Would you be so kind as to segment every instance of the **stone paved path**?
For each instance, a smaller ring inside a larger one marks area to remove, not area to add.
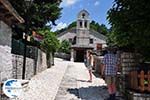
[[[40,73],[39,73],[30,80],[28,87],[28,89],[22,93],[22,94],[19,98],[19,100],[54,100],[54,99],[56,95],[60,84],[66,70],[69,62],[68,61],[64,61],[61,59],[55,59],[55,66],[52,66],[52,68],[50,68]]]
[[[79,91],[79,95],[82,100],[105,100],[103,99],[108,97],[108,95],[105,82],[104,80],[98,77],[93,76],[95,75],[91,76],[93,77],[93,79],[92,83],[87,82],[87,81],[89,78],[89,74],[87,69],[83,63],[74,63],[75,68],[76,67],[78,74],[77,72],[78,87]]]
[[[104,100],[104,98],[108,97],[108,94],[106,89],[106,85],[103,79],[98,78],[93,75],[93,82],[91,83],[87,82],[89,77],[87,68],[85,66],[83,63],[72,63],[68,65],[68,67],[67,71],[66,71],[60,86],[56,96],[55,100]]]
[[[66,61],[59,59],[55,59],[55,66],[46,70],[41,73],[40,73],[35,76],[30,80],[28,89],[22,93],[22,95],[16,100],[104,100],[104,98],[108,97],[107,88],[106,90],[106,85],[103,79],[96,77],[93,74],[93,82],[91,83],[87,82],[88,78],[89,79],[88,71],[84,64],[82,63],[77,63]]]
[[[77,87],[76,75],[72,73],[75,73],[74,66],[70,64],[69,66],[68,64],[68,69],[67,69],[60,85],[59,89],[55,98],[55,100],[78,100],[79,95]]]

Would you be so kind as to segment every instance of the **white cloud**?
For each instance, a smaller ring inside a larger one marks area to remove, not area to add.
[[[73,5],[79,1],[80,0],[62,0],[61,7],[68,7],[72,5]]]
[[[96,6],[97,6],[101,3],[98,1],[97,1],[93,4]]]
[[[61,22],[56,25],[58,26],[53,27],[52,30],[53,32],[57,30],[60,30],[68,26],[66,25],[68,24]]]

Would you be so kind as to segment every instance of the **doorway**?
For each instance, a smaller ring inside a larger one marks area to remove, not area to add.
[[[76,62],[84,62],[85,50],[81,49],[82,50],[76,50]]]

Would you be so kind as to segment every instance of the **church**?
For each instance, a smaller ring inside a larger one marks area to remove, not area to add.
[[[58,36],[58,38],[60,41],[67,40],[72,43],[71,50],[71,56],[70,60],[72,61],[79,62],[83,62],[86,56],[88,50],[96,50],[94,51],[102,50],[105,46],[106,48],[106,38],[107,40],[106,36],[102,35],[102,34],[97,32],[94,30],[90,29],[90,14],[85,10],[81,10],[78,14],[77,16],[76,27],[70,29],[60,33]]]

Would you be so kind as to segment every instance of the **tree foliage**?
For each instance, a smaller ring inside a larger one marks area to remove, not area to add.
[[[50,29],[46,27],[39,29],[38,32],[39,34],[43,34],[44,36],[44,38],[41,43],[41,48],[44,49],[45,53],[46,51],[47,65],[49,69],[53,63],[54,65],[54,53],[58,50],[59,46],[59,41],[56,36],[56,33],[50,31]]]
[[[61,52],[69,54],[71,49],[71,43],[70,45],[69,41],[65,40],[63,40],[60,45],[59,52]]]
[[[29,31],[44,27],[46,23],[51,23],[55,25],[55,20],[59,18],[61,13],[61,8],[59,8],[59,6],[61,2],[61,0],[9,0],[13,6],[21,16],[22,17],[23,17],[25,21],[26,22],[20,25],[14,27],[16,28],[14,28],[17,33],[21,33],[25,32],[28,33]]]
[[[43,28],[43,31],[41,28],[38,32],[38,33],[43,34],[44,34],[44,38],[42,42],[41,43],[42,48],[49,52],[56,52],[59,47],[59,41],[56,36],[56,33],[52,32],[47,28]]]
[[[90,24],[90,29],[94,30],[104,35],[108,34],[109,31],[105,25],[103,24],[100,25],[100,24],[94,21],[91,21]],[[66,30],[76,27],[76,21],[72,22],[72,23],[67,26],[69,27],[59,30],[55,32],[60,33]]]
[[[121,47],[130,47],[135,49],[140,52],[146,56],[150,56],[150,52],[149,54],[150,48],[150,22],[150,1],[148,0],[115,0],[115,2],[113,6],[108,12],[108,19],[112,27],[112,31],[110,35],[110,39],[117,45]]]
[[[68,29],[75,27],[76,27],[76,21],[72,22],[72,23],[68,25]]]
[[[107,27],[103,24],[100,25],[100,24],[94,21],[93,20],[90,24],[90,28],[104,35],[108,34],[109,31],[108,31]]]

